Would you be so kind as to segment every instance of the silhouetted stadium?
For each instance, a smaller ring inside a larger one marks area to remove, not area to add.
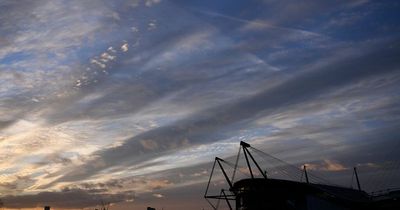
[[[236,161],[232,178],[229,178],[227,173],[222,164],[231,164],[220,158],[216,157],[204,197],[208,200],[213,209],[220,209],[220,201],[224,201],[227,208],[232,210],[234,205],[236,210],[315,210],[396,210],[400,209],[400,190],[386,191],[378,195],[372,195],[367,193],[361,189],[356,168],[354,168],[354,172],[357,182],[357,189],[354,189],[338,186],[311,182],[305,166],[303,172],[305,178],[304,182],[299,181],[271,178],[267,176],[267,172],[262,170],[248,149],[252,146],[241,141],[238,155]],[[210,184],[216,164],[219,166],[226,181],[230,189],[221,189],[219,194],[210,196],[209,192]],[[232,184],[232,181],[237,169],[240,151],[243,151],[248,169],[251,178],[242,179]],[[252,171],[251,160],[257,171]],[[216,204],[210,201],[211,198],[217,200]],[[265,154],[276,160],[280,159],[267,154]],[[256,173],[263,178],[255,178]]]

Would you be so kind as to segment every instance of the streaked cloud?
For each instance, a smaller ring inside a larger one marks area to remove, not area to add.
[[[338,171],[347,170],[348,168],[339,163],[335,162],[331,160],[324,160],[322,164],[313,164],[311,163],[305,164],[309,170],[315,170],[332,171]]]
[[[369,1],[327,2],[306,1],[301,3],[290,1],[230,2],[232,8],[221,8],[212,1],[127,1],[123,0],[90,2],[41,0],[33,2],[1,1],[0,9],[0,111],[0,191],[7,208],[34,208],[50,201],[56,208],[84,208],[98,205],[99,198],[118,205],[145,205],[147,201],[160,206],[164,204],[183,209],[192,204],[197,192],[201,198],[214,156],[219,156],[230,160],[237,152],[239,141],[245,141],[298,167],[306,163],[312,172],[344,174],[339,182],[354,165],[373,177],[375,168],[384,169],[397,160],[398,145],[400,64],[398,58],[400,47],[397,21],[381,12],[399,16],[394,11],[400,5],[389,2],[378,3]],[[188,202],[174,206],[177,195],[186,195]],[[374,189],[372,184],[364,189]]]

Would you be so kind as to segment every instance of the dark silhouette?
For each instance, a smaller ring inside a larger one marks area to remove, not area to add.
[[[214,209],[218,209],[219,204],[219,200],[225,200],[228,207],[232,210],[233,200],[237,210],[258,210],[262,209],[281,210],[383,210],[395,210],[400,209],[400,190],[394,191],[389,191],[380,195],[371,195],[362,190],[359,182],[356,168],[353,169],[357,180],[358,188],[354,189],[324,184],[311,183],[305,165],[303,171],[307,182],[302,182],[290,180],[278,179],[267,177],[267,171],[263,171],[254,158],[249,149],[260,151],[241,141],[238,155],[233,174],[232,179],[230,179],[222,165],[222,163],[230,164],[228,162],[216,156],[204,197]],[[228,190],[222,188],[219,195],[208,195],[209,187],[216,163],[219,166],[229,186]],[[237,169],[239,156],[242,149],[251,178],[243,179],[233,183],[233,178]],[[255,178],[250,160],[257,167],[258,173],[262,175],[262,178]],[[218,199],[217,205],[213,205],[208,199]],[[265,153],[267,155],[279,161],[279,159]]]

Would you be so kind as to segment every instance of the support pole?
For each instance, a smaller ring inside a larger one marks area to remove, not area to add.
[[[248,150],[246,147],[245,149],[256,166],[265,179],[267,179],[267,175],[265,171],[265,174],[263,171],[255,160],[254,158]]]
[[[308,173],[307,175],[306,165],[303,166],[303,167],[305,175],[307,185],[308,183],[309,185]]]
[[[249,155],[253,162],[256,166],[265,179],[267,179],[267,174],[266,170],[265,173],[258,164],[252,155],[247,148],[252,147],[248,143],[241,141],[240,144],[240,146],[242,146],[244,154],[245,154],[246,161],[250,172],[251,173],[251,177],[254,178],[250,164],[248,159],[247,154]]]
[[[229,209],[232,210],[232,207],[225,193],[225,190],[223,189],[221,190],[224,197],[228,206],[229,206]]]
[[[209,188],[210,182],[211,182],[211,178],[212,178],[216,162],[216,160],[215,160],[212,168],[208,183],[206,189],[204,196],[206,198]]]
[[[358,175],[357,170],[357,169],[358,168],[354,167],[354,172],[356,179],[359,192],[360,191],[362,191],[361,188]]]
[[[220,161],[224,161],[223,159],[216,157],[215,159],[219,165],[227,182],[228,182],[230,188],[230,190],[233,186],[226,173],[222,165],[221,165]]]
[[[254,179],[254,177],[251,167],[250,163],[248,159],[246,147],[243,146],[242,149],[243,147],[243,151],[245,155],[246,162],[248,166],[250,174],[252,179]]]

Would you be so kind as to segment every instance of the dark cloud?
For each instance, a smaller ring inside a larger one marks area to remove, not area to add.
[[[0,188],[4,195],[5,194],[20,193],[24,191],[26,187],[31,185],[36,182],[35,181],[30,175],[17,175],[10,177],[10,179],[5,182],[0,183]]]
[[[359,163],[373,163],[378,161],[383,163],[384,162],[396,162],[399,150],[400,142],[396,140],[400,138],[400,134],[398,131],[399,122],[394,122],[396,123],[375,128],[368,130],[362,131],[352,136],[349,141],[351,141],[351,146],[345,150],[340,152],[342,154],[331,154],[337,159],[351,166],[355,166]]]
[[[16,120],[7,120],[1,121],[0,119],[0,130],[4,128],[6,128],[16,122],[14,121]]]
[[[311,100],[335,88],[373,76],[395,71],[399,68],[400,64],[397,58],[400,50],[399,43],[396,41],[386,42],[372,49],[364,55],[347,58],[310,71],[306,71],[296,76],[273,88],[261,92],[252,97],[241,100],[237,103],[229,104],[200,112],[175,124],[154,129],[136,136],[126,141],[120,146],[96,152],[96,154],[99,158],[92,162],[90,162],[77,169],[80,173],[72,172],[62,177],[57,181],[71,181],[85,178],[111,166],[127,163],[132,164],[141,162],[155,155],[159,155],[166,151],[172,151],[176,149],[182,148],[188,145],[199,144],[221,140],[221,136],[215,135],[219,130],[223,129],[232,124],[245,121],[250,120],[260,114],[268,116],[268,112],[276,108],[289,107],[296,104]],[[152,141],[158,146],[150,149],[143,145],[143,141]],[[100,166],[94,163],[98,161],[105,163]]]
[[[57,192],[43,192],[33,195],[6,196],[2,197],[4,207],[9,208],[31,208],[42,207],[48,205],[52,207],[59,208],[81,208],[97,206],[103,204],[100,202],[111,203],[121,202],[135,197],[132,193],[126,192],[118,194],[92,194],[84,190],[78,189],[64,189],[63,191]]]

